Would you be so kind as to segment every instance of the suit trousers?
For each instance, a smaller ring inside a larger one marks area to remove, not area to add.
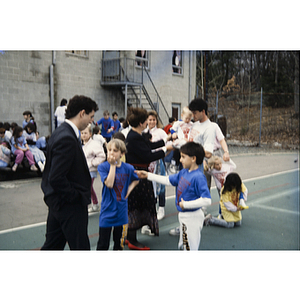
[[[71,204],[67,203],[61,207],[58,211],[51,208],[51,205],[49,208],[47,220],[46,237],[46,241],[40,250],[64,250],[66,243],[68,243],[70,250],[90,250],[90,244],[88,236],[88,213],[87,206],[83,206],[82,204]]]

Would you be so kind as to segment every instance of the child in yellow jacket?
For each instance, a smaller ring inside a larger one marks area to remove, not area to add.
[[[224,185],[221,190],[220,198],[220,202],[222,218],[221,219],[217,218],[211,216],[211,214],[207,215],[204,221],[205,225],[213,225],[220,226],[228,228],[232,228],[235,226],[241,226],[242,221],[242,217],[241,210],[250,208],[244,203],[247,199],[248,190],[237,173],[230,173],[226,178]]]

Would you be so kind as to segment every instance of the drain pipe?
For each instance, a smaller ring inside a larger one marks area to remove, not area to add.
[[[54,51],[52,51],[52,63],[50,66],[50,130],[52,134],[55,129],[54,122],[54,66],[56,62],[56,52]]]
[[[192,64],[192,52],[190,49],[189,54],[189,83],[188,98],[188,103],[192,102],[191,101],[191,84],[192,70],[191,72]]]

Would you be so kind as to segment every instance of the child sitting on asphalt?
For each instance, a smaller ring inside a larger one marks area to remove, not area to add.
[[[204,221],[205,225],[214,225],[228,228],[232,228],[235,226],[241,226],[242,221],[242,217],[241,210],[250,208],[245,204],[247,197],[248,192],[246,186],[242,182],[240,176],[236,173],[230,173],[226,178],[224,185],[221,190],[221,194],[220,201],[221,211],[223,219],[219,219],[214,217],[210,214],[206,216]]]
[[[205,154],[204,150],[201,145],[194,142],[188,142],[179,148],[181,156],[180,161],[182,163],[183,169],[176,174],[165,176],[158,175],[144,171],[136,171],[140,179],[144,179],[146,178],[151,181],[155,181],[162,184],[176,186],[176,198],[175,202],[177,209],[179,212],[178,217],[180,225],[180,236],[178,246],[179,249],[184,250],[198,250],[200,245],[201,234],[204,218],[204,214],[201,207],[211,205],[211,197],[208,188],[205,176],[200,170],[198,166],[202,164]]]

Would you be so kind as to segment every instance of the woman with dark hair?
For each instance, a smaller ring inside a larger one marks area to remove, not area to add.
[[[167,150],[171,150],[165,147],[166,140],[160,140],[156,142],[150,142],[149,137],[146,137],[142,134],[147,126],[147,122],[148,114],[146,110],[141,108],[136,108],[130,107],[128,114],[127,119],[131,127],[126,139],[126,145],[127,149],[126,158],[126,162],[134,166],[136,170],[143,170],[147,171],[150,163],[164,157]],[[130,195],[128,199],[128,230],[127,239],[129,249],[142,250],[149,250],[151,249],[137,241],[136,231],[145,225],[149,226],[152,233],[157,236],[159,235],[158,222],[156,212],[154,193],[152,182],[150,182],[146,179],[143,179],[135,188]],[[162,148],[160,150],[153,152],[152,149]]]
[[[228,228],[232,228],[235,226],[241,226],[242,222],[242,217],[241,210],[250,208],[244,203],[247,199],[248,190],[237,173],[231,173],[227,175],[224,185],[221,190],[220,198],[221,214],[221,219],[216,218],[211,216],[211,214],[207,215],[204,221],[206,225],[214,225]]]

